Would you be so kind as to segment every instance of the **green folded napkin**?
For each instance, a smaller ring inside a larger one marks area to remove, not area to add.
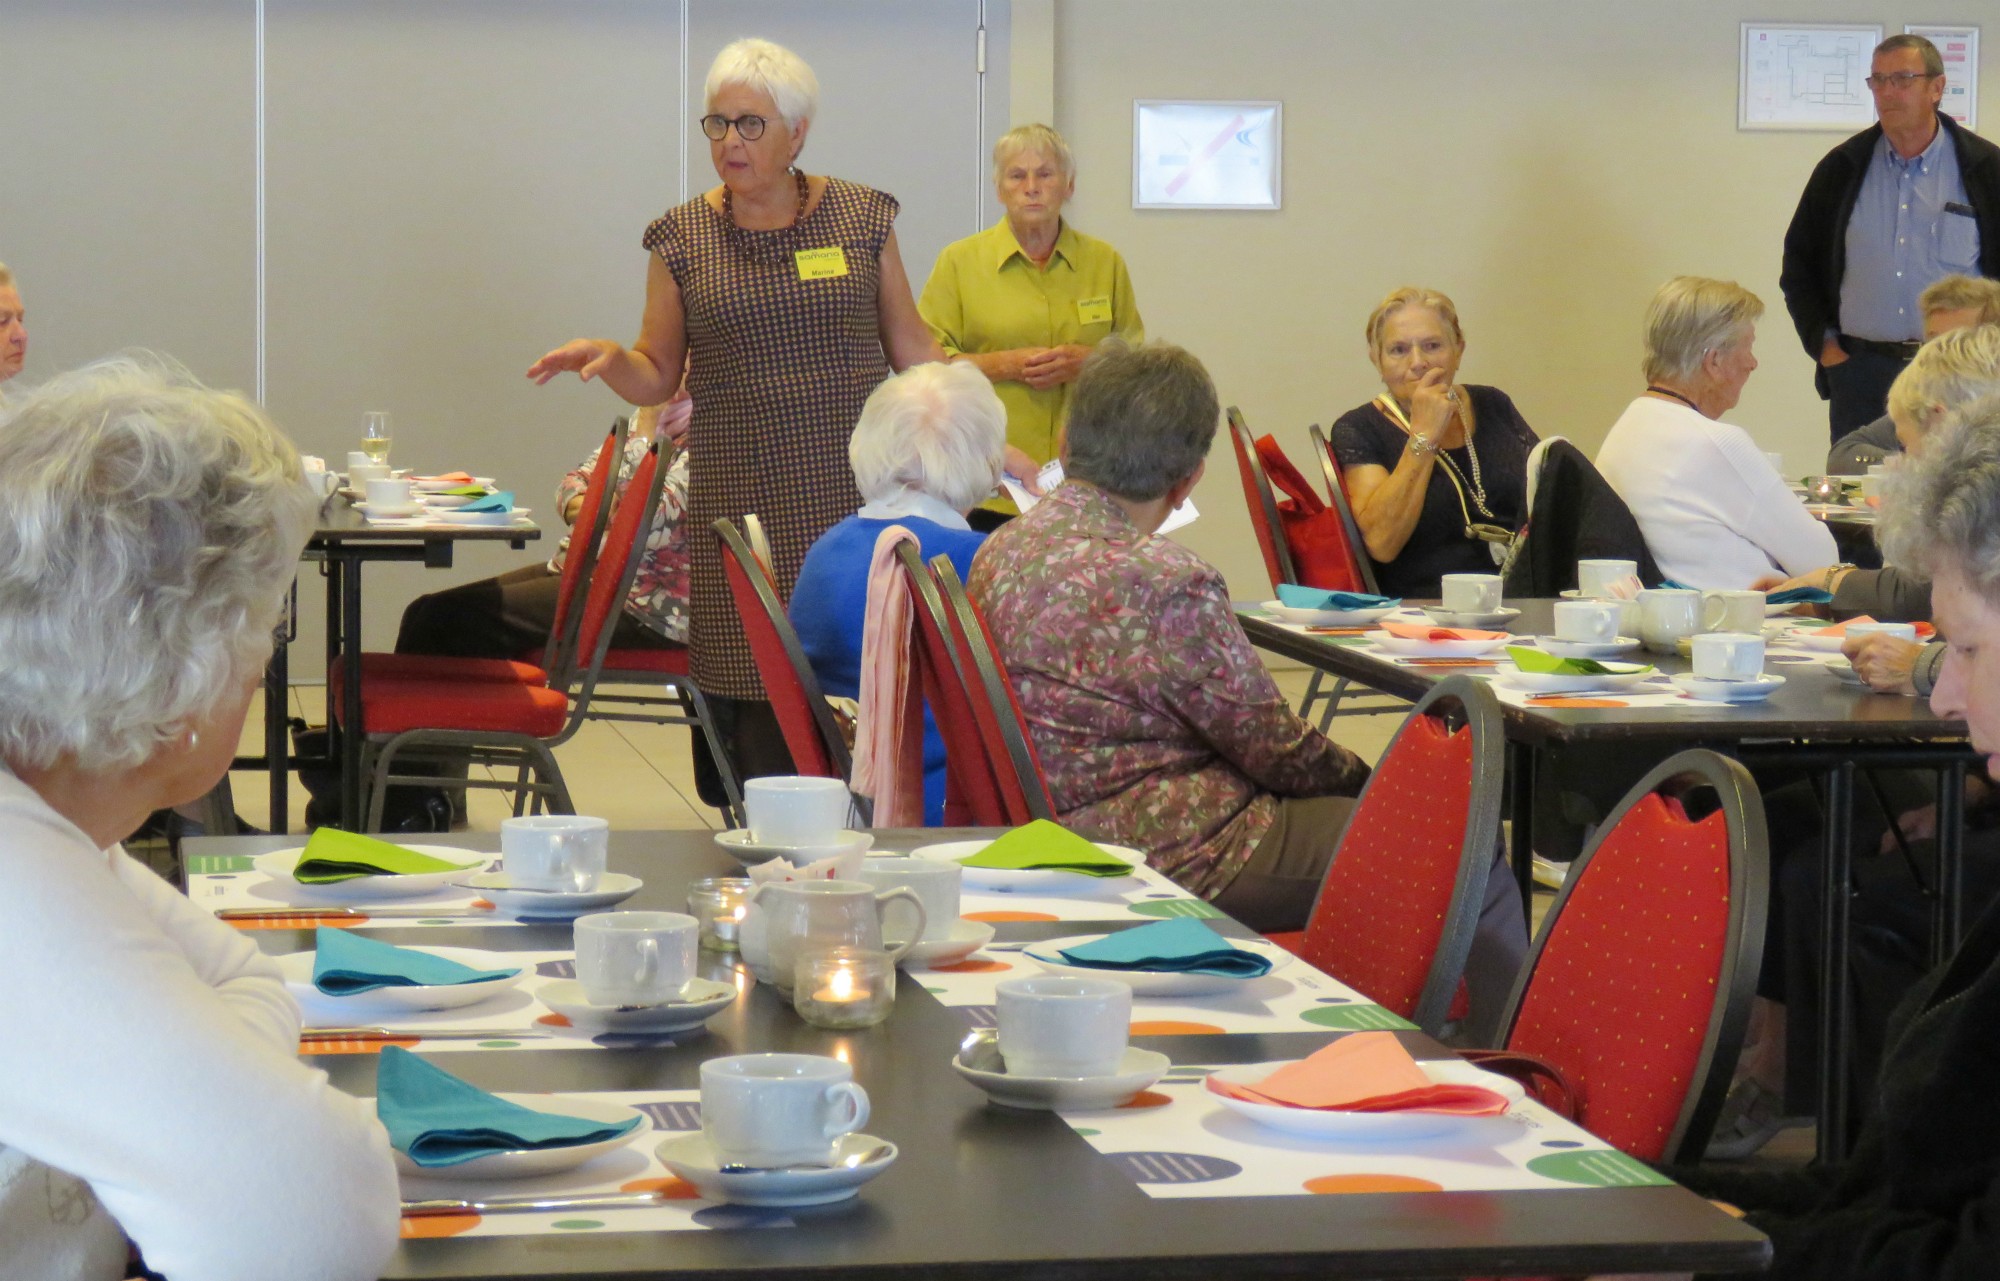
[[[1507,652],[1521,671],[1541,674],[1562,675],[1630,675],[1653,670],[1650,664],[1606,663],[1584,658],[1561,658],[1536,648],[1508,646]]]
[[[292,873],[301,884],[325,884],[378,875],[404,875],[467,870],[463,865],[411,850],[362,834],[321,826],[310,836]]]
[[[313,984],[323,993],[338,996],[351,995],[394,986],[443,986],[488,981],[516,974],[519,969],[481,970],[427,952],[399,947],[364,937],[354,931],[321,927],[316,930]]]
[[[376,1107],[394,1147],[423,1168],[447,1167],[504,1151],[557,1148],[597,1142],[629,1132],[639,1124],[638,1116],[616,1123],[540,1112],[502,1100],[428,1063],[398,1046],[385,1046],[379,1057]]]
[[[1165,971],[1253,979],[1269,973],[1272,964],[1267,958],[1234,946],[1200,919],[1173,918],[1113,933],[1098,940],[1059,951],[1059,957],[1073,965],[1099,969]],[[1029,948],[1029,955],[1053,959],[1048,953]]]
[[[488,486],[477,484],[466,484],[432,492],[445,495],[478,497],[491,492]]]
[[[978,853],[960,862],[965,867],[1008,870],[1054,870],[1105,878],[1129,875],[1133,869],[1127,862],[1106,853],[1090,842],[1050,821],[1035,820],[1000,837]]]

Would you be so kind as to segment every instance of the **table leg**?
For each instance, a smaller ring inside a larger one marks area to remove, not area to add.
[[[1821,1012],[1817,1155],[1822,1162],[1837,1162],[1845,1158],[1850,1148],[1848,1089],[1849,1049],[1848,971],[1853,802],[1855,766],[1850,760],[1831,765],[1825,776],[1825,827],[1823,857],[1820,999]]]
[[[1964,814],[1964,762],[1958,761],[1938,769],[1938,781],[1935,890],[1930,957],[1933,966],[1940,964],[1956,952],[1962,937]]]
[[[342,724],[347,727],[339,746],[342,826],[349,831],[362,831],[365,816],[362,809],[362,750],[364,742],[362,696],[361,566],[360,560],[349,560],[343,567],[341,589],[341,662],[343,671]]]
[[[272,834],[284,834],[288,829],[289,744],[288,739],[288,645],[282,638],[274,649],[265,674],[265,737],[264,752],[268,772],[269,830]]]
[[[1533,840],[1532,819],[1535,789],[1536,752],[1532,746],[1510,740],[1506,745],[1511,817],[1510,846],[1511,861],[1528,918],[1532,921],[1533,867]]]

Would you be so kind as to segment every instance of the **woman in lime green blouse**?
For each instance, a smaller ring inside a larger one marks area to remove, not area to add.
[[[1145,333],[1123,258],[1109,244],[1074,230],[1061,219],[1062,206],[1074,193],[1074,162],[1068,145],[1053,128],[1035,123],[1013,129],[998,141],[993,152],[996,189],[1006,217],[989,229],[949,245],[941,253],[919,301],[920,312],[949,358],[973,362],[990,379],[1008,412],[1007,473],[1027,476],[1058,454],[1070,387],[1092,347],[1109,336],[1142,343]],[[1013,503],[1002,495],[969,514],[975,528],[992,528],[1016,512]]]

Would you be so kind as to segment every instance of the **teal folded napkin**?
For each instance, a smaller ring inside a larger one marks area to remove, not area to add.
[[[1254,979],[1271,971],[1269,959],[1236,947],[1199,919],[1174,918],[1110,934],[1099,940],[1058,951],[1061,958],[1073,965],[1101,969],[1163,971]],[[1050,961],[1055,958],[1031,948],[1028,953]]]
[[[511,511],[514,506],[514,495],[512,491],[494,491],[456,509],[462,512],[474,513]]]
[[[354,931],[321,927],[316,930],[313,982],[320,992],[336,996],[353,995],[386,987],[454,985],[494,980],[519,973],[519,969],[479,970],[439,956],[366,938]]]
[[[1810,587],[1798,587],[1781,591],[1768,593],[1766,599],[1768,604],[1779,605],[1814,604],[1829,604],[1833,598],[1831,593],[1823,589]]]
[[[1293,584],[1279,584],[1276,589],[1281,603],[1292,608],[1347,611],[1395,607],[1401,604],[1400,599],[1368,594],[1316,588]]]
[[[428,1063],[398,1046],[385,1046],[379,1057],[376,1104],[378,1116],[390,1134],[392,1146],[424,1168],[448,1167],[500,1152],[568,1147],[605,1140],[629,1132],[639,1124],[638,1116],[616,1123],[535,1111],[500,1099]]]

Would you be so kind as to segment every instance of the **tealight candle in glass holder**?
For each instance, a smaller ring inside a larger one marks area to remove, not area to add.
[[[749,903],[753,882],[748,878],[723,878],[698,879],[689,887],[688,912],[698,923],[700,948],[731,953],[738,949],[740,928]]]
[[[800,1016],[817,1027],[847,1029],[873,1026],[887,1019],[895,1000],[896,965],[889,951],[855,947],[839,947],[804,951],[797,959],[794,974],[794,1007]]]
[[[1843,501],[1844,491],[1843,481],[1837,476],[1821,475],[1806,478],[1805,484],[1808,500],[1824,504],[1836,504]]]

